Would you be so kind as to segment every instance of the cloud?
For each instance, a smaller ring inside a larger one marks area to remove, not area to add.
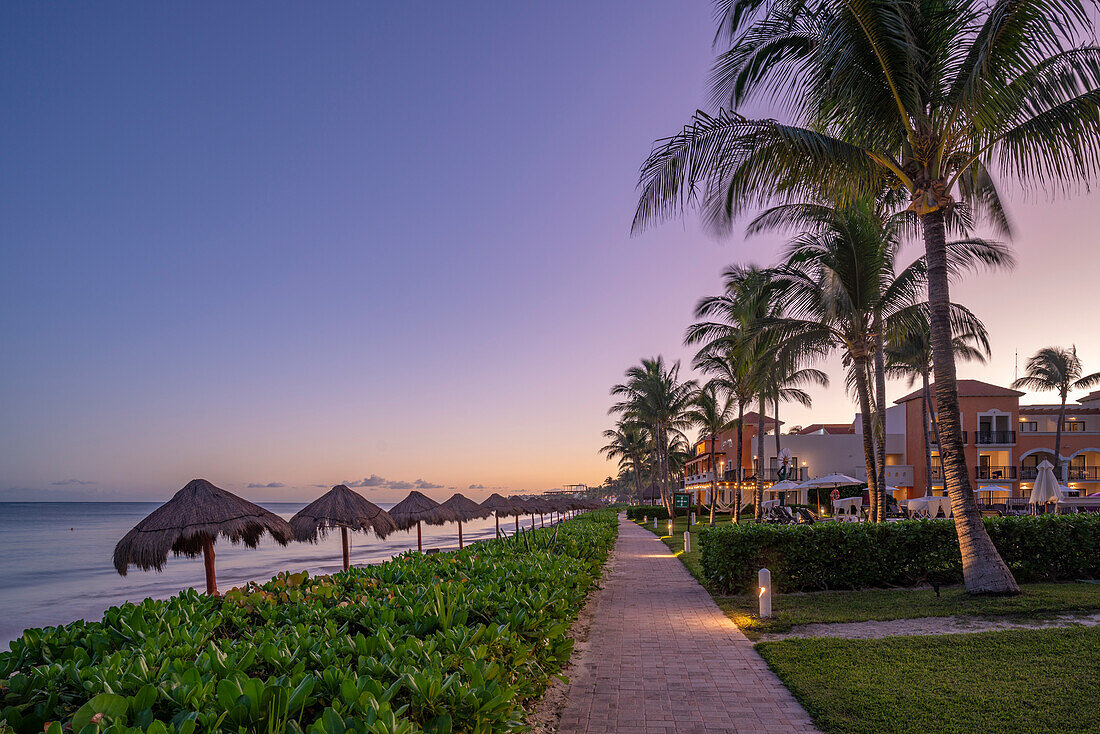
[[[312,487],[321,488],[329,488],[329,485],[325,484],[321,483],[323,484],[315,484],[311,485]]]
[[[365,488],[373,490],[382,489],[400,490],[421,489],[441,489],[443,485],[433,483],[420,478],[413,482],[387,479],[376,474],[372,474],[361,480],[344,482],[348,487]]]
[[[486,489],[485,485],[481,484],[470,484],[468,488],[470,490],[481,490]]]
[[[278,482],[271,482],[266,484],[262,483],[249,483],[246,488],[282,488],[286,486],[285,484]]]
[[[378,488],[390,485],[385,478],[375,474],[371,474],[370,476],[360,480],[354,481],[347,481],[343,483],[349,487],[374,488]]]
[[[94,481],[75,479],[67,479],[58,481],[52,482],[52,486],[88,486],[98,484]]]

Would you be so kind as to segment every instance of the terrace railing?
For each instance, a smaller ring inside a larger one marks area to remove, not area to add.
[[[978,466],[975,470],[975,478],[979,480],[1015,480],[1017,477],[1017,467],[1013,466]]]
[[[1016,432],[1011,430],[984,430],[975,433],[975,445],[1012,445],[1016,443]]]

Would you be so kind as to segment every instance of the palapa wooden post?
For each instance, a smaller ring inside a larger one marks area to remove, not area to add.
[[[515,528],[517,535],[519,531],[519,514],[516,514],[514,518],[515,520]]]
[[[422,535],[421,522],[417,520],[417,532],[418,548],[418,552],[422,552]]]
[[[350,567],[349,558],[349,548],[348,529],[345,527],[341,527],[343,560],[343,568],[346,572]]]
[[[496,523],[496,536],[499,540],[500,534],[499,513],[494,512],[494,515]]]
[[[459,546],[461,550],[463,546],[462,521],[460,520],[458,523],[458,530]]]
[[[216,583],[215,564],[215,555],[212,538],[208,533],[203,536],[202,544],[207,586],[207,594],[213,596],[218,596],[218,591]]]

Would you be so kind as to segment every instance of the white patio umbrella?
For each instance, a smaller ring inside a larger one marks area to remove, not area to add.
[[[842,486],[848,486],[862,484],[862,481],[853,477],[840,473],[832,473],[821,477],[813,478],[805,481],[801,484],[801,488],[807,490],[807,499],[808,499],[808,489],[829,488],[836,488]],[[818,499],[821,500],[820,494]]]
[[[812,478],[802,483],[802,488],[810,488],[833,487],[861,484],[864,483],[863,481],[841,473],[834,473],[816,478]]]
[[[1028,501],[1034,505],[1045,505],[1052,502],[1057,502],[1061,500],[1058,484],[1052,470],[1054,465],[1045,460],[1038,465],[1038,471],[1034,486]]]
[[[984,493],[988,493],[998,495],[1011,495],[1012,492],[1010,488],[997,485],[980,485],[975,488],[975,492]]]
[[[789,480],[783,480],[764,490],[765,492],[780,493],[784,493],[788,491],[799,491],[799,500],[802,500],[802,495],[806,490],[803,484]]]

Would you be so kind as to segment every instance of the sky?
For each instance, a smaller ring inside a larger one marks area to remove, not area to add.
[[[703,0],[532,1],[453,3],[3,3],[0,16],[0,499],[164,499],[198,475],[257,501],[311,499],[323,487],[346,481],[377,501],[394,501],[416,486],[440,500],[457,490],[479,499],[492,491],[537,491],[579,482],[595,484],[616,471],[599,454],[611,387],[642,356],[691,360],[681,341],[697,299],[719,290],[721,269],[733,262],[772,263],[783,246],[779,239],[711,236],[690,216],[630,237],[638,170],[655,139],[675,133],[704,102],[712,34],[711,5]],[[988,366],[961,366],[959,375],[1007,385],[1030,353],[1047,344],[1076,344],[1088,370],[1100,369],[1095,297],[1096,193],[1061,202],[1008,190],[1018,263],[1014,272],[968,276],[952,294],[987,321],[995,352]],[[828,364],[836,387],[814,391],[814,408],[783,408],[790,423],[851,421],[853,410],[835,359]]]

